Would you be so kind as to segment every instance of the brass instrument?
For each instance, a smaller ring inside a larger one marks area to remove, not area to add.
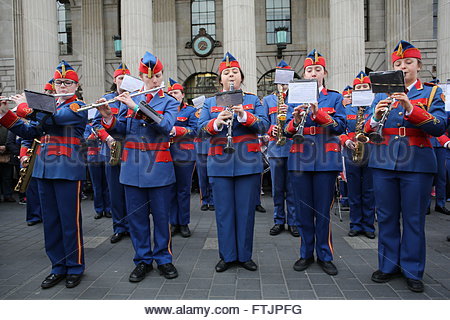
[[[311,104],[308,104],[308,105],[305,111],[300,122],[300,123],[297,128],[297,132],[293,135],[294,142],[299,143],[303,143],[304,139],[304,129],[308,114],[309,114],[311,108]]]
[[[122,147],[122,143],[119,141],[115,140],[111,143],[110,150],[110,156],[109,165],[114,166],[119,164],[121,159]]]
[[[363,131],[364,123],[364,117],[365,107],[360,106],[358,109],[356,122],[355,135],[355,147],[353,151],[352,149],[352,161],[356,163],[362,163],[364,155],[365,149],[365,143],[369,143],[369,138],[365,135]]]
[[[369,134],[369,138],[371,142],[377,143],[381,143],[384,139],[382,132],[383,128],[392,108],[392,104],[393,100],[390,96],[387,100],[390,100],[389,106],[388,106],[386,111],[383,113],[382,117],[378,123],[378,126],[376,131]]]
[[[280,106],[284,105],[285,101],[284,100],[283,94],[280,90],[277,94],[277,124],[276,122],[277,130],[277,138],[276,145],[282,146],[285,145],[286,141],[286,137],[284,136],[283,131],[286,121],[286,111],[281,112],[280,110]]]
[[[35,161],[37,154],[37,150],[40,144],[40,140],[34,139],[31,147],[27,150],[26,154],[29,158],[23,161],[24,167],[20,169],[19,174],[19,179],[17,184],[14,189],[15,192],[25,193],[27,189],[30,182],[33,171]]]
[[[117,101],[117,97],[114,98],[104,102],[99,103],[95,103],[89,104],[78,109],[76,112],[79,112],[88,110],[111,103]],[[165,88],[165,86],[162,86],[155,88],[141,91],[130,94],[131,99],[132,98],[136,96],[153,92],[158,91]]]
[[[225,146],[223,151],[228,154],[234,153],[235,151],[232,138],[233,130],[234,115],[234,111],[230,109],[233,106],[229,106],[225,108],[232,113],[232,117],[228,120],[227,127],[227,135],[226,133],[227,142],[226,146]],[[230,90],[228,91],[234,91],[234,82],[230,80]]]

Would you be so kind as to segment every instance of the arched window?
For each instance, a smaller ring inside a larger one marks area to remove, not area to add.
[[[56,1],[57,9],[58,31],[59,55],[70,55],[73,53],[72,44],[72,25],[70,5],[70,1],[66,0],[60,0]]]
[[[257,94],[260,99],[264,98],[263,97],[272,93],[276,90],[276,86],[274,85],[275,77],[275,70],[277,69],[272,69],[265,73],[259,80],[257,86]],[[300,79],[300,77],[296,72],[294,75],[294,79]]]
[[[193,0],[191,4],[191,25],[192,39],[199,33],[200,28],[204,28],[208,34],[215,38],[216,34],[215,23],[215,0]]]
[[[183,85],[185,89],[185,96],[186,100],[190,102],[190,100],[194,98],[199,96],[204,95],[208,97],[214,95],[218,90],[218,75],[214,73],[205,72],[207,73],[199,73],[193,74],[187,78]]]

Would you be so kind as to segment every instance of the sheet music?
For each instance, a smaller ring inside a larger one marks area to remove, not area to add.
[[[288,84],[293,80],[295,71],[294,70],[282,69],[276,69],[275,72],[275,79],[274,83],[277,84]]]
[[[443,92],[445,96],[445,111],[450,112],[450,83],[445,83],[447,84],[441,84],[439,85],[443,91]]]
[[[289,83],[289,88],[288,103],[299,104],[314,103],[318,103],[318,84],[316,80],[300,80],[293,82]]]
[[[97,111],[97,109],[96,108],[88,110],[88,119],[94,119]]]
[[[370,90],[364,90],[360,91],[353,91],[352,94],[352,106],[358,107],[363,106],[371,106],[374,99],[374,93]]]
[[[120,88],[121,89],[125,91],[132,92],[137,91],[144,87],[144,82],[137,78],[127,75],[125,75],[122,81]]]
[[[204,101],[205,103],[206,98],[203,94],[202,96],[197,97],[192,100],[192,104],[193,103],[195,108],[199,109],[199,108],[203,107]]]

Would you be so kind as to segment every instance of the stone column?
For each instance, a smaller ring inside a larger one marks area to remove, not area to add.
[[[364,10],[363,1],[359,0],[330,0],[330,30],[331,46],[330,58],[328,62],[329,75],[328,77],[329,83],[328,87],[340,91],[350,84],[354,78],[361,70],[364,71],[365,63],[364,15]]]
[[[30,0],[22,0],[23,20],[23,48],[24,52],[23,59],[24,70],[26,70],[25,85],[27,89],[38,91],[42,91],[45,84],[52,76],[58,64],[58,59],[59,53],[57,35],[57,25],[56,2],[53,0],[44,0],[40,1]]]
[[[14,33],[14,53],[15,65],[14,63],[15,71],[15,85],[17,92],[23,91],[25,88],[25,76],[24,61],[23,24],[23,18],[22,1],[13,1],[13,11]]]
[[[255,10],[255,0],[223,0],[224,33],[223,40],[224,54],[228,51],[238,60],[242,68],[245,78],[243,89],[256,94],[257,90],[256,50]]]
[[[307,14],[306,12],[307,20],[307,54],[314,49],[316,49],[326,58],[328,58],[330,53],[330,0],[307,0]]]
[[[147,50],[148,51],[153,53],[152,0],[121,0],[121,28],[122,50],[122,60],[128,67],[133,75],[137,75],[139,62]]]
[[[437,59],[437,76],[441,82],[445,82],[448,79],[450,79],[450,18],[450,0],[439,0],[438,20]],[[447,99],[450,99],[448,96]]]
[[[386,58],[388,69],[392,69],[391,64],[391,55],[396,45],[400,40],[404,40],[409,41],[410,39],[410,0],[391,0],[385,1],[386,37]]]
[[[176,31],[176,21],[175,0],[153,0],[153,12],[154,30],[153,34],[154,38],[154,48],[155,54],[162,62],[164,66],[164,76],[167,86],[169,77],[178,81],[177,76],[177,54]]]
[[[98,99],[104,94],[105,76],[104,41],[103,16],[103,0],[82,0],[81,11],[82,9],[82,40],[83,46],[82,50],[83,70],[83,77],[82,81],[83,87],[83,97],[86,102],[93,102]]]

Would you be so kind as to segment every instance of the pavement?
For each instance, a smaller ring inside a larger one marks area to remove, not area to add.
[[[413,293],[408,290],[403,279],[395,279],[385,284],[377,284],[371,281],[370,276],[377,268],[377,239],[371,240],[363,236],[352,238],[348,237],[348,211],[342,212],[342,222],[334,207],[332,214],[332,226],[334,250],[334,261],[340,273],[334,277],[326,275],[316,263],[304,272],[295,272],[292,267],[299,256],[300,239],[293,237],[287,232],[271,237],[269,231],[273,224],[272,214],[273,210],[272,198],[268,195],[262,196],[262,203],[268,213],[256,213],[253,259],[259,266],[258,271],[251,272],[236,266],[222,273],[216,273],[213,268],[219,259],[216,226],[214,212],[200,210],[199,194],[193,194],[191,200],[191,237],[186,239],[177,234],[173,239],[174,262],[180,277],[168,281],[155,270],[149,273],[141,283],[130,283],[127,278],[134,267],[133,260],[134,251],[130,239],[126,238],[119,243],[111,244],[109,238],[112,233],[112,220],[105,217],[94,221],[93,201],[87,200],[82,202],[86,270],[81,284],[74,289],[67,289],[62,282],[53,288],[42,290],[39,283],[50,273],[50,263],[45,253],[42,223],[29,228],[25,221],[25,206],[12,203],[0,203],[0,299],[62,299],[66,300],[81,299],[95,300],[106,299],[253,299],[337,299],[342,300],[371,299],[393,300],[409,299],[450,299],[450,242],[445,241],[450,232],[450,217],[433,211],[427,218],[426,228],[427,244],[427,261],[424,279],[425,289],[424,293]]]

